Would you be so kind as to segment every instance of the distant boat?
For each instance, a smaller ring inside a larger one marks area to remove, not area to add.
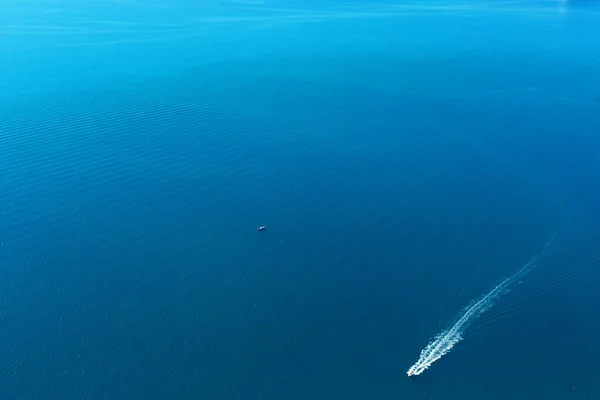
[[[259,226],[257,229],[257,231],[262,231],[266,229],[266,226],[262,225],[264,226]]]

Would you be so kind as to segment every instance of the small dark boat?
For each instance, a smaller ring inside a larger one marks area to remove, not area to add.
[[[266,229],[266,226],[262,225],[264,226],[259,226],[257,229],[257,231],[262,231]]]

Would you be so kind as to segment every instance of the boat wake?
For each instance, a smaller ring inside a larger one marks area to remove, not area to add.
[[[521,278],[537,265],[539,258],[546,252],[556,236],[555,234],[539,253],[534,256],[531,260],[512,275],[505,279],[496,286],[487,294],[464,310],[461,317],[450,327],[443,331],[421,351],[420,357],[416,363],[407,370],[407,376],[413,376],[420,375],[434,363],[450,351],[456,344],[462,340],[462,334],[471,322],[491,307],[495,301],[508,292],[519,283]]]

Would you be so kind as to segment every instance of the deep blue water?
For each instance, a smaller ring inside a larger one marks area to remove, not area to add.
[[[372,3],[259,1],[210,3],[178,1],[9,1],[0,18],[0,399],[529,399],[597,399],[600,395],[600,296],[600,266],[594,257],[600,246],[600,7],[597,1]],[[454,321],[462,309],[526,263],[557,232],[557,239],[537,267],[465,332],[463,341],[418,378],[408,379],[406,372],[432,337]]]

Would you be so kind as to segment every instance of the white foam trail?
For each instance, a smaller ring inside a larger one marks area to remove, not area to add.
[[[515,273],[502,281],[487,294],[479,300],[465,309],[464,313],[451,327],[444,330],[431,342],[423,349],[417,362],[407,370],[407,376],[413,376],[420,375],[436,361],[449,352],[458,342],[462,340],[462,334],[470,322],[489,309],[497,299],[508,292],[519,283],[521,278],[531,270],[536,264],[541,255],[544,254],[553,241],[556,236],[556,233],[538,254],[535,255],[531,260]]]

